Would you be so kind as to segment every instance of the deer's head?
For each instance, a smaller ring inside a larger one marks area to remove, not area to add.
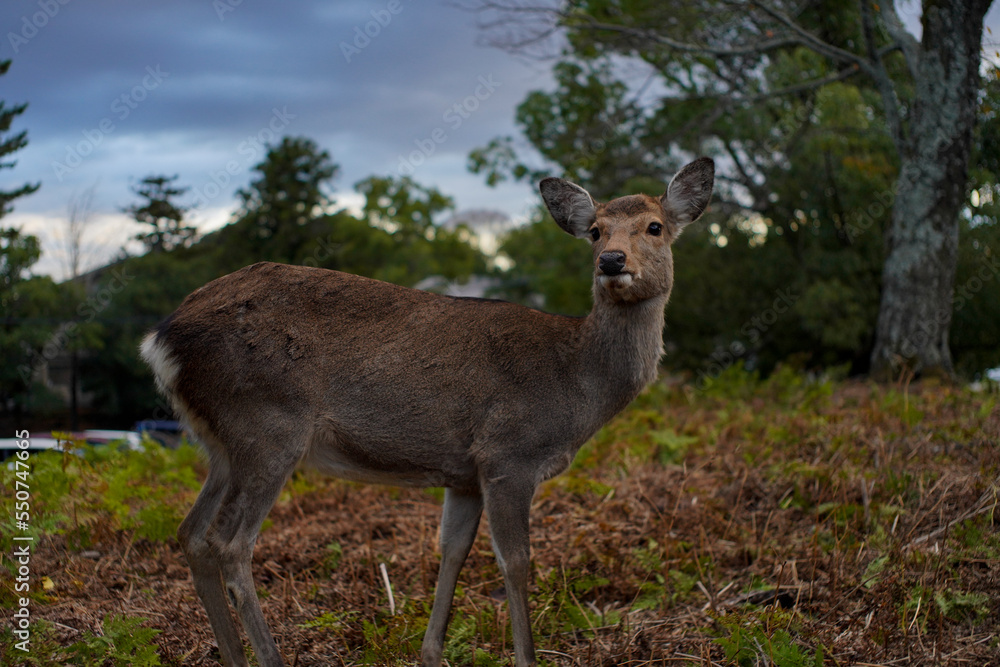
[[[632,195],[618,198],[606,203],[598,203],[580,186],[560,178],[546,178],[540,182],[540,191],[551,215],[566,232],[591,241],[593,248],[595,279],[595,298],[607,298],[614,302],[631,303],[670,293],[673,277],[671,246],[685,226],[699,218],[709,204],[714,182],[714,161],[704,157],[691,162],[675,175],[662,196]]]

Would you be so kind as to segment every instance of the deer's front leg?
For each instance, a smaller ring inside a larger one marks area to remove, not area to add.
[[[476,536],[483,505],[482,496],[478,490],[466,491],[446,489],[441,528],[441,562],[431,616],[423,641],[421,655],[423,667],[440,667],[444,642],[451,607],[458,577]]]
[[[535,664],[535,654],[529,613],[528,588],[530,568],[529,514],[531,502],[535,489],[534,477],[535,471],[523,470],[524,475],[509,472],[493,481],[484,482],[485,506],[496,555],[505,583],[513,633],[513,640],[517,667],[528,667]]]

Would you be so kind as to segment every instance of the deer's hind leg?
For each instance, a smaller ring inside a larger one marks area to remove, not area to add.
[[[261,667],[276,667],[284,664],[261,609],[251,569],[253,550],[262,524],[305,449],[306,434],[289,432],[275,433],[262,428],[233,451],[234,471],[209,529],[207,538],[216,556],[226,591],[242,623]]]
[[[253,418],[235,428],[231,425],[218,437],[210,439],[211,468],[204,487],[180,532],[194,576],[196,587],[210,617],[224,663],[241,667],[247,664],[238,630],[228,606],[231,602],[248,637],[259,662],[263,667],[279,667],[283,662],[261,609],[251,571],[253,551],[260,528],[285,483],[306,449],[307,437],[305,430],[290,426],[277,415],[259,411]]]
[[[243,667],[248,664],[243,649],[243,644],[227,600],[219,562],[207,538],[209,528],[228,489],[230,472],[229,463],[222,454],[212,456],[207,478],[195,503],[179,527],[178,538],[187,558],[192,574],[196,591],[206,611],[217,642],[223,663],[228,666]]]

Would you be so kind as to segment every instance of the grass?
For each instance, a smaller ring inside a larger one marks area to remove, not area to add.
[[[1000,410],[997,396],[934,383],[900,387],[804,376],[783,368],[764,381],[733,367],[699,392],[683,384],[659,382],[583,447],[570,469],[538,490],[532,514],[533,561],[532,620],[542,665],[699,665],[988,664],[1000,661],[1000,537],[995,516],[1000,472]],[[173,534],[205,474],[201,459],[190,446],[172,452],[150,446],[145,453],[104,449],[84,457],[51,451],[34,457],[32,475],[32,617],[35,622],[31,656],[12,653],[9,626],[0,631],[0,663],[214,665],[218,655]],[[412,665],[429,615],[438,558],[436,544],[441,492],[354,485],[303,471],[292,478],[259,538],[253,566],[263,605],[287,662],[302,665]],[[461,577],[444,655],[451,665],[510,665],[512,650],[503,586],[484,525]],[[11,524],[1,529],[0,607],[15,606]],[[391,614],[379,564],[386,565],[397,609]],[[12,517],[14,498],[3,495],[3,517]],[[1,469],[5,489],[10,489],[12,471]]]

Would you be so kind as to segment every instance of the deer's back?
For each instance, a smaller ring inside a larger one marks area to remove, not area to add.
[[[334,452],[340,458],[325,467],[388,470],[394,474],[445,466],[443,484],[470,471],[468,457],[489,457],[469,451],[476,441],[509,439],[512,446],[527,447],[571,435],[581,408],[573,403],[580,396],[577,345],[581,320],[544,313],[506,302],[446,297],[334,271],[261,262],[219,279],[194,292],[161,327],[159,334],[179,368],[174,392],[187,407],[223,438],[234,410],[260,429],[262,420],[297,420],[306,425],[317,450]],[[543,453],[525,450],[525,457]]]

